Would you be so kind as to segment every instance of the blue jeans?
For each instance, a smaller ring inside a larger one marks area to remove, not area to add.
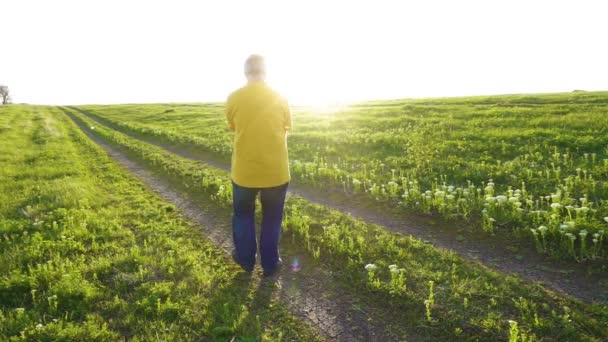
[[[235,247],[239,260],[244,267],[253,267],[255,263],[257,246],[256,241],[255,216],[255,202],[258,191],[262,194],[260,196],[262,207],[262,219],[259,250],[261,255],[262,266],[265,270],[269,270],[273,268],[277,265],[279,258],[278,244],[280,236],[284,204],[288,183],[279,186],[267,188],[249,188],[240,186],[232,181],[233,189],[233,218],[232,222],[233,232],[233,239]]]

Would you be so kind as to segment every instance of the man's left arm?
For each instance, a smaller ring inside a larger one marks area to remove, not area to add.
[[[284,128],[286,132],[287,134],[287,132],[292,130],[292,116],[289,104],[288,104],[287,100],[283,99],[283,112]]]

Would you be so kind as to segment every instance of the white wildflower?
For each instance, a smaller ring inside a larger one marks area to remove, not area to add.
[[[507,196],[501,195],[497,196],[496,195],[496,200],[500,203],[508,202],[506,201],[508,200]]]

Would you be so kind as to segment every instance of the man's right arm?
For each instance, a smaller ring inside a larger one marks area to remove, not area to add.
[[[232,96],[233,95],[229,96],[226,102],[225,113],[227,120],[228,127],[229,129],[234,131],[235,130],[234,117],[234,106]]]

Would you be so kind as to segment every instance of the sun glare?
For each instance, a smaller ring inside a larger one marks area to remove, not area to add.
[[[469,2],[440,1],[441,5],[431,1],[378,3],[372,2],[309,1],[297,3],[274,0],[264,6],[247,1],[185,2],[169,6],[163,2],[145,1],[146,15],[141,17],[142,3],[116,0],[81,2],[67,0],[39,1],[34,13],[28,1],[12,0],[2,5],[3,13],[12,13],[0,20],[0,27],[11,33],[3,45],[14,47],[2,55],[1,80],[11,88],[15,101],[45,104],[223,101],[229,93],[243,84],[242,62],[251,53],[263,54],[269,62],[269,83],[284,94],[293,105],[313,105],[325,111],[336,103],[407,97],[453,96],[509,93],[569,91],[574,89],[597,90],[606,88],[608,49],[601,43],[607,22],[603,17],[606,7],[602,2],[578,6],[546,0],[533,2],[518,0],[508,6],[480,0]],[[202,20],[201,13],[217,13]],[[210,54],[209,47],[222,47]],[[551,8],[551,16],[545,16],[547,8]],[[113,25],[106,25],[109,17]]]

